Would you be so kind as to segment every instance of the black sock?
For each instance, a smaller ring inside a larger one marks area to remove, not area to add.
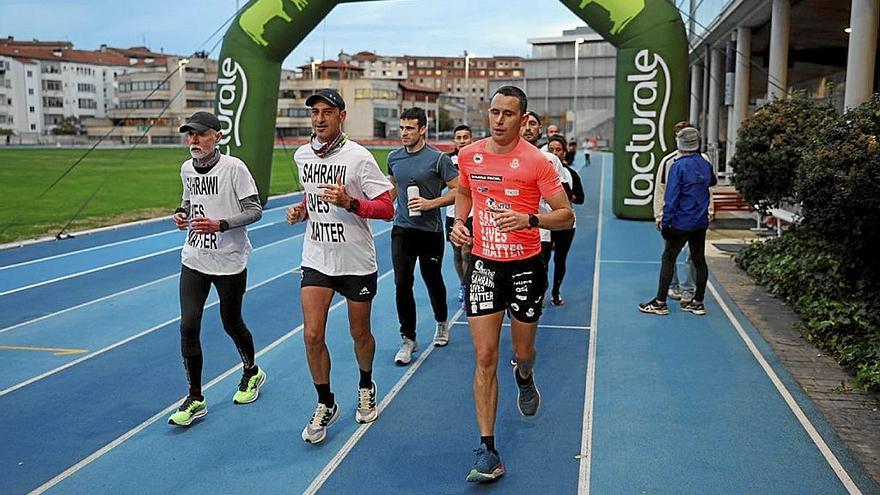
[[[248,368],[243,366],[243,375],[249,378],[254,376],[258,373],[259,369],[255,364]]]
[[[318,401],[323,404],[329,408],[333,407],[335,403],[334,400],[334,396],[331,392],[329,383],[327,384],[315,384],[315,387],[318,394]]]
[[[372,388],[372,371],[359,370],[360,372],[359,388],[369,389]]]
[[[487,450],[493,452],[497,454],[495,447],[494,438],[494,434],[489,436],[480,436],[480,442],[486,446]]]

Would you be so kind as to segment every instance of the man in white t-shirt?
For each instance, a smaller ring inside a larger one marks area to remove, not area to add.
[[[376,293],[377,283],[376,251],[369,219],[392,220],[394,213],[390,192],[392,186],[368,150],[348,139],[341,129],[346,116],[345,102],[338,92],[332,89],[321,89],[306,99],[306,105],[311,108],[312,135],[309,143],[299,148],[294,155],[304,193],[303,201],[287,209],[287,222],[293,224],[307,220],[301,266],[302,271],[301,296],[304,326],[303,334],[309,367],[318,396],[318,402],[312,417],[301,433],[303,440],[309,443],[320,443],[326,436],[326,428],[337,419],[340,410],[330,387],[330,357],[325,341],[327,317],[334,293],[338,292],[347,299],[349,325],[360,372],[356,421],[363,424],[374,421],[379,413],[376,404],[377,387],[371,376],[376,344],[370,328],[371,302]]]
[[[220,123],[216,116],[208,112],[195,112],[179,130],[185,134],[192,158],[182,164],[181,173],[183,187],[182,202],[172,218],[179,230],[188,230],[182,253],[182,265],[180,279],[180,294],[181,316],[180,328],[182,356],[189,385],[189,392],[183,403],[168,419],[169,424],[187,426],[207,413],[205,398],[202,394],[201,377],[203,360],[199,336],[204,305],[212,285],[217,289],[223,326],[236,345],[243,364],[243,375],[233,400],[237,405],[257,401],[260,388],[266,380],[266,373],[255,364],[253,337],[241,317],[242,300],[247,284],[247,263],[251,248],[245,226],[262,218],[262,209],[254,181],[246,165],[238,158],[221,154],[217,146],[222,136]]]
[[[463,306],[465,295],[465,276],[469,260],[468,260],[470,249],[469,245],[456,246],[451,240],[451,232],[454,226],[455,210],[455,204],[447,206],[446,223],[446,236],[453,248],[454,257],[454,266],[460,282],[458,300]],[[473,136],[471,128],[467,125],[461,124],[454,129],[453,139],[455,150],[449,154],[453,162],[457,167],[458,161],[458,152],[464,147],[473,143]],[[472,227],[472,215],[469,215],[467,225],[470,230]]]

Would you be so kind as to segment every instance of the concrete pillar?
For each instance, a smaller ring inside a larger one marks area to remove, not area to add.
[[[724,75],[723,70],[724,54],[720,49],[714,48],[710,50],[710,61],[709,90],[706,131],[707,139],[707,146],[710,151],[714,151],[718,149],[719,135],[719,122],[720,116],[719,112],[721,105],[721,86]]]
[[[790,0],[773,0],[772,9],[769,55],[767,100],[784,98],[787,90],[788,66],[788,55],[790,31]]]
[[[739,27],[736,32],[736,57],[734,92],[734,99],[732,109],[732,121],[729,127],[727,163],[729,164],[736,150],[736,134],[743,120],[747,117],[749,100],[750,72],[751,40],[752,35],[750,27]],[[728,168],[728,173],[733,173],[732,169]]]
[[[854,108],[868,99],[872,95],[875,71],[875,61],[878,31],[878,4],[880,0],[852,0],[849,41],[847,62],[844,104],[845,109]]]
[[[701,107],[702,83],[702,63],[698,61],[690,67],[691,76],[690,83],[690,101],[689,122],[696,126],[699,122],[700,111]]]

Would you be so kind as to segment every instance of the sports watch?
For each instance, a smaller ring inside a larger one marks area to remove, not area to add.
[[[529,229],[531,229],[539,226],[539,219],[537,215],[533,214],[529,214],[528,219]]]

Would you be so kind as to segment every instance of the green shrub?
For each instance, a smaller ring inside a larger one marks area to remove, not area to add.
[[[855,376],[854,381],[855,388],[880,390],[880,298],[880,293],[864,282],[853,282],[843,268],[840,253],[832,243],[805,229],[792,229],[775,239],[762,243],[754,243],[737,255],[736,261],[755,281],[763,285],[772,293],[787,301],[805,322],[799,330],[807,339],[833,356]]]
[[[803,163],[796,181],[797,195],[801,201],[804,226],[827,240],[841,255],[844,270],[854,278],[876,280],[880,275],[880,258],[876,254],[876,242],[870,241],[869,234],[880,232],[880,146],[877,139],[880,132],[880,95],[875,94],[871,99],[855,109],[827,121],[815,129],[810,148],[802,157]]]
[[[754,115],[746,120],[738,132],[736,150],[731,162],[734,172],[733,183],[748,204],[755,205],[765,214],[770,207],[786,202],[797,202],[797,192],[794,186],[801,160],[802,153],[814,131],[836,115],[831,105],[808,99],[804,93],[795,93],[791,98],[775,101],[757,110]]]

